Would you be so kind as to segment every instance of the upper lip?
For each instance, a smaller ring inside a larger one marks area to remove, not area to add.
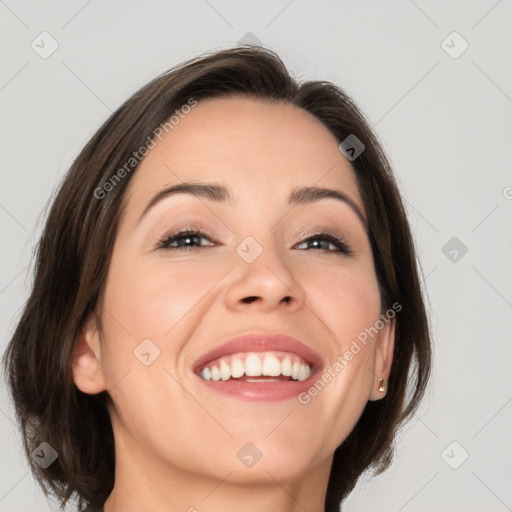
[[[218,358],[240,352],[252,352],[283,351],[292,353],[297,355],[307,362],[313,371],[322,367],[323,363],[321,356],[305,344],[291,337],[282,334],[253,333],[238,336],[224,343],[209,351],[194,362],[194,370],[199,371],[204,365],[213,360]]]

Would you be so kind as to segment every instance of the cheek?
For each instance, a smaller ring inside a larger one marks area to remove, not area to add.
[[[162,260],[138,267],[133,264],[118,268],[105,294],[105,303],[110,306],[112,315],[120,320],[133,337],[153,337],[158,340],[165,336],[181,321],[185,319],[203,297],[208,293],[223,274],[222,270],[195,264],[182,264]]]
[[[301,278],[301,286],[306,290],[306,304],[318,317],[322,319],[337,341],[338,346],[341,350],[349,339],[354,338],[366,328],[374,324],[379,317],[381,305],[379,289],[372,262],[353,262],[335,265],[305,272]]]
[[[330,338],[326,345],[331,347],[324,371],[320,377],[321,382],[304,397],[302,403],[309,402],[306,406],[326,420],[325,424],[338,433],[340,442],[352,429],[367,403],[373,379],[375,348],[376,338],[368,335],[369,330],[379,319],[381,304],[377,281],[372,263],[365,265],[339,266],[323,272],[308,272],[304,274],[303,285],[307,290],[307,298],[306,303],[315,316],[320,319],[319,326],[322,335]]]
[[[188,362],[181,359],[186,356],[186,351],[182,350],[197,329],[202,324],[205,311],[210,305],[207,295],[214,292],[215,285],[231,268],[225,265],[203,265],[189,262],[183,264],[161,260],[137,266],[135,261],[128,262],[116,261],[115,271],[110,274],[105,291],[103,317],[104,321],[102,354],[104,371],[110,386],[114,385],[129,372],[132,381],[144,365],[144,359],[154,360],[148,368],[163,371],[168,368],[181,373]],[[146,380],[147,374],[142,373],[141,378]]]

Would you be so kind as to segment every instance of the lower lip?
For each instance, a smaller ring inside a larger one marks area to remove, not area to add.
[[[264,382],[248,382],[228,380],[229,381],[221,381],[205,380],[198,376],[201,381],[212,390],[238,399],[249,401],[278,401],[295,398],[301,393],[307,391],[311,386],[315,380],[317,371],[314,371],[310,377],[303,381],[286,381]]]

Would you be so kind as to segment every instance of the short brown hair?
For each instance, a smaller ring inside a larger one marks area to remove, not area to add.
[[[53,202],[37,250],[33,287],[3,360],[27,456],[44,440],[58,452],[58,458],[47,469],[32,463],[34,476],[45,492],[53,492],[63,505],[73,496],[80,507],[85,504],[101,508],[113,489],[115,468],[113,431],[106,405],[107,391],[92,396],[84,393],[75,386],[72,375],[72,357],[75,344],[85,320],[96,308],[106,280],[126,188],[137,167],[98,199],[98,193],[135,152],[154,136],[154,130],[191,98],[198,100],[233,95],[242,95],[272,102],[287,102],[305,110],[320,120],[340,142],[354,134],[366,148],[352,163],[368,220],[368,231],[381,297],[382,311],[397,302],[403,307],[396,319],[394,355],[385,399],[368,402],[356,426],[335,452],[327,491],[325,511],[335,512],[365,470],[372,468],[379,474],[390,466],[394,449],[394,438],[400,425],[412,416],[424,394],[431,370],[431,351],[430,332],[413,240],[402,201],[388,161],[369,125],[353,101],[338,87],[326,81],[310,81],[300,84],[292,78],[276,53],[257,47],[241,47],[206,54],[173,68],[144,86],[115,111],[86,145],[68,171]]]

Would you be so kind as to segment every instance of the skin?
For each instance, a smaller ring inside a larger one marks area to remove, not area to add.
[[[377,390],[381,376],[387,383],[393,354],[394,322],[387,323],[328,385],[305,406],[295,398],[274,402],[249,402],[216,393],[205,386],[192,371],[194,361],[209,350],[238,335],[259,330],[285,334],[302,341],[320,354],[326,367],[331,366],[361,332],[378,321],[381,305],[370,245],[362,222],[348,205],[331,198],[291,208],[286,202],[291,189],[300,186],[315,186],[339,189],[365,212],[350,163],[339,150],[337,140],[314,116],[294,106],[235,97],[202,101],[144,158],[129,186],[98,315],[90,316],[76,345],[73,373],[76,386],[90,395],[107,389],[112,399],[110,410],[116,445],[116,477],[114,490],[105,504],[105,512],[155,511],[202,511],[216,512],[245,511],[323,511],[327,483],[334,450],[350,434],[368,402],[386,396]],[[230,187],[237,202],[230,204],[182,194],[163,199],[138,222],[148,203],[160,190],[187,180],[215,181]],[[191,248],[174,251],[155,249],[160,239],[185,227],[204,229],[211,240],[199,238]],[[319,248],[301,242],[323,228],[341,236],[354,252],[348,256],[327,241]],[[160,349],[160,356],[147,367],[134,356],[134,349],[147,337]],[[263,253],[249,265],[234,250],[249,235],[263,248]],[[248,469],[237,457],[237,452],[249,441],[263,454],[258,463]]]

